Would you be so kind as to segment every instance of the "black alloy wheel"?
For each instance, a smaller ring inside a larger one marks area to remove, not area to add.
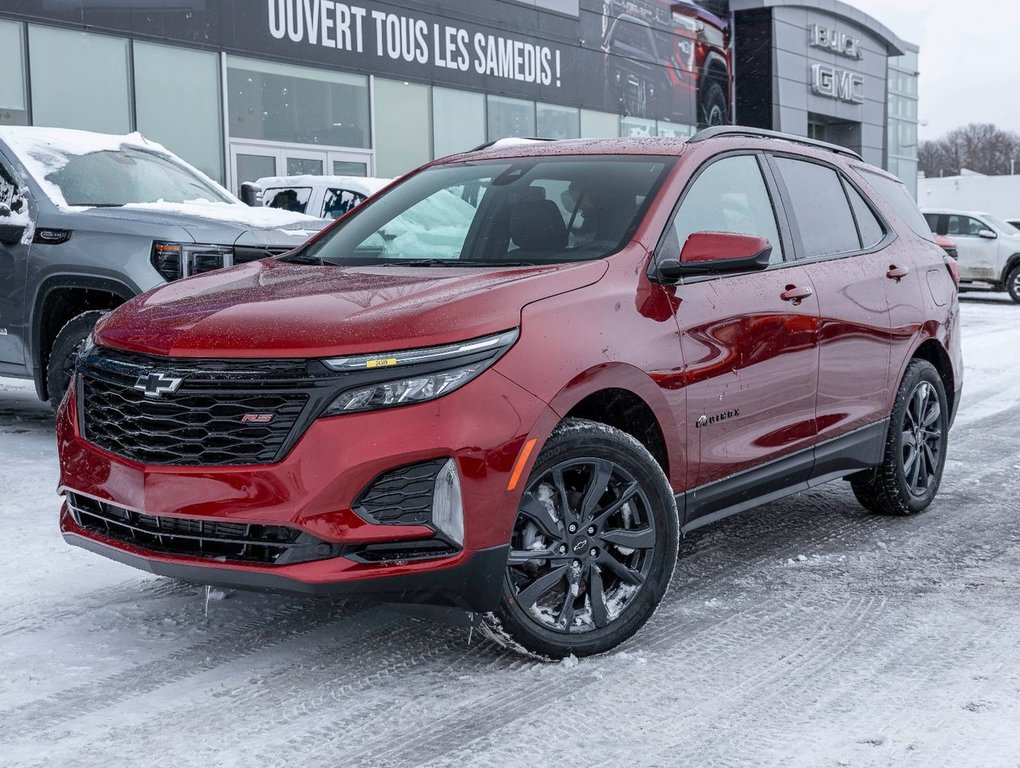
[[[503,598],[497,611],[485,619],[491,637],[506,645],[546,657],[582,656],[607,651],[633,635],[649,618],[665,592],[675,564],[678,541],[678,524],[675,500],[664,473],[646,448],[631,436],[606,425],[570,418],[554,431],[537,460],[520,501],[510,539]]]
[[[935,481],[942,464],[942,454],[944,446],[940,401],[931,382],[921,381],[913,390],[907,402],[901,438],[902,452],[902,471],[911,493],[918,497],[923,497]]]

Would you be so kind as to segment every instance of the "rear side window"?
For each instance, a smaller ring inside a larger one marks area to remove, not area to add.
[[[854,187],[845,182],[846,189],[858,226],[862,248],[871,248],[884,238],[885,231],[870,207]]]
[[[916,234],[924,239],[934,242],[934,235],[931,228],[903,183],[898,180],[861,168],[856,168],[861,174],[895,212],[900,219]]]
[[[802,258],[812,258],[855,251],[861,247],[853,215],[841,181],[836,171],[819,164],[777,156],[776,161],[779,168],[792,205],[792,213],[798,228],[803,248]]]
[[[740,155],[723,158],[713,163],[698,175],[686,194],[674,220],[672,234],[676,235],[675,247],[682,249],[688,237],[695,232],[708,231],[764,236],[772,246],[771,263],[782,262],[783,254],[774,209],[757,160],[754,156]]]
[[[365,195],[354,191],[337,188],[328,188],[325,193],[322,218],[335,219],[343,216],[366,199]]]
[[[924,214],[924,218],[926,221],[932,232],[938,232],[939,218],[939,214],[934,214],[930,213],[928,214]]]

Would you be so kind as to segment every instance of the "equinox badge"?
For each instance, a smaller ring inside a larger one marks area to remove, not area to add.
[[[133,388],[141,391],[148,397],[159,397],[164,393],[171,393],[176,391],[180,386],[183,380],[182,378],[176,378],[168,376],[162,373],[150,373],[150,374],[139,376],[136,381]]]

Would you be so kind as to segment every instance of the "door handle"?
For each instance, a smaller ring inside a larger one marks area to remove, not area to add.
[[[787,285],[785,290],[780,294],[780,298],[785,301],[789,301],[798,306],[802,300],[811,296],[813,292],[811,288],[803,287],[799,287],[795,285]]]
[[[887,278],[893,279],[898,282],[910,272],[909,268],[903,267],[899,267],[895,265],[890,265],[886,275]]]

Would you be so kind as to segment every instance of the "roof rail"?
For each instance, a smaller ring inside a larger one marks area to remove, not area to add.
[[[706,128],[698,132],[687,141],[691,143],[696,143],[720,136],[740,136],[783,140],[827,150],[863,161],[862,157],[856,152],[840,145],[813,139],[770,130],[740,126],[723,125]]]
[[[505,137],[500,139],[489,141],[466,151],[467,152],[474,152],[489,148],[499,144],[501,142],[519,142],[523,143],[544,142],[555,141],[556,139],[541,137],[530,137],[514,136],[512,137]]]

